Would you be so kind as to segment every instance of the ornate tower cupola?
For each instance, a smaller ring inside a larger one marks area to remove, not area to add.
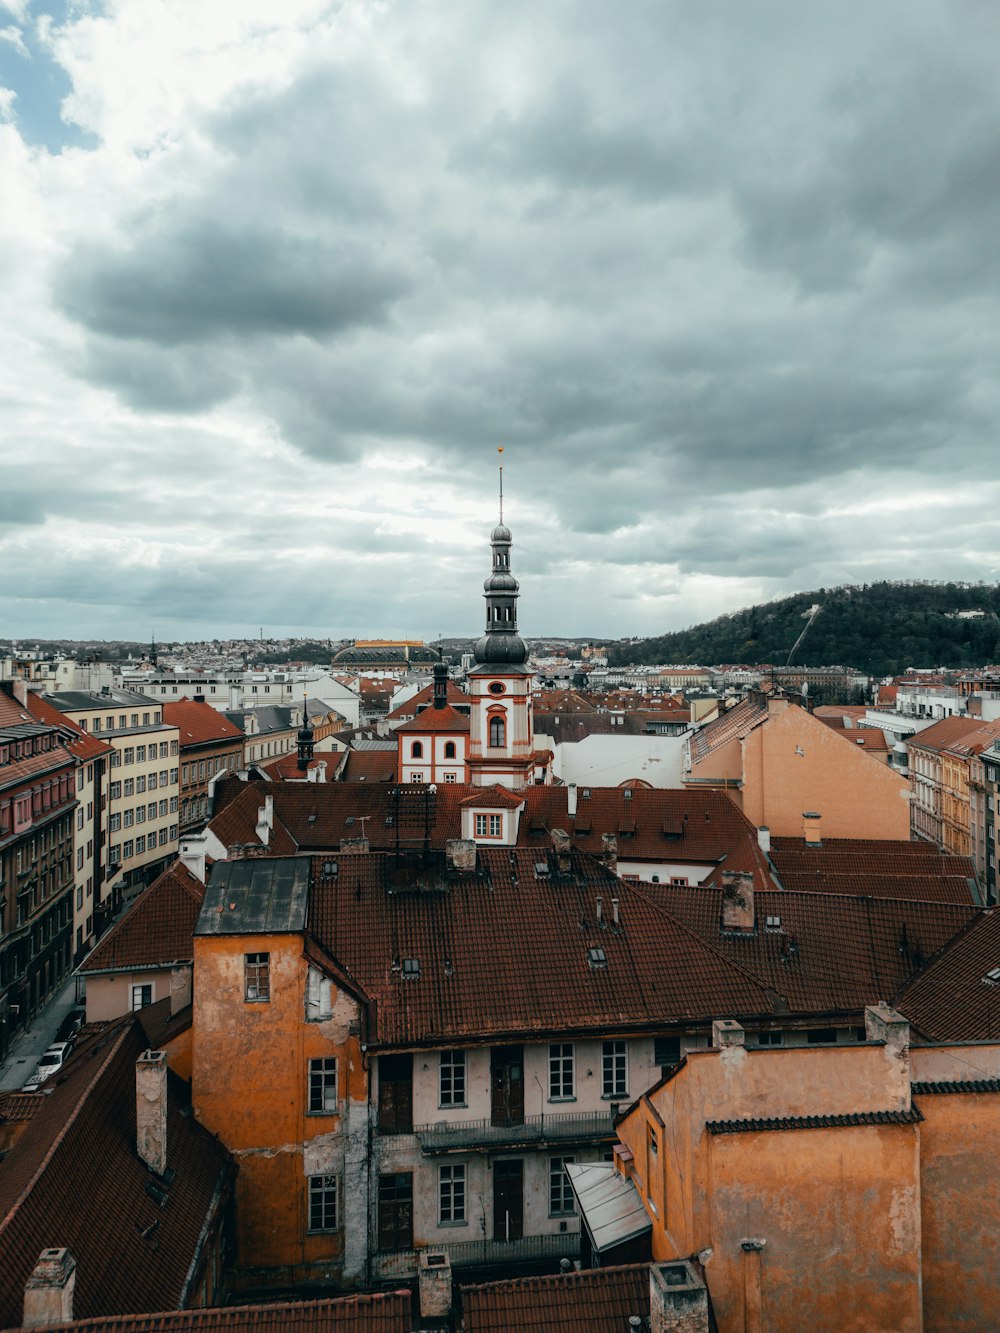
[[[314,756],[314,733],[309,723],[308,710],[308,696],[303,698],[302,719],[301,727],[297,735],[297,767],[300,772],[306,772]]]
[[[533,782],[534,755],[531,719],[531,686],[533,674],[527,665],[527,648],[517,631],[517,603],[520,587],[510,568],[511,532],[503,521],[502,465],[500,468],[500,521],[491,533],[492,569],[483,586],[487,607],[486,630],[474,648],[476,666],[469,672],[469,690],[472,698],[469,762],[470,780],[477,785],[502,784],[517,788]]]

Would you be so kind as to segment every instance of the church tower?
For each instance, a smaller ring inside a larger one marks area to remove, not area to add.
[[[517,789],[532,783],[534,772],[534,746],[531,716],[531,690],[533,675],[526,663],[527,649],[517,630],[516,609],[519,585],[510,568],[511,531],[503,524],[502,466],[500,474],[500,521],[491,534],[492,570],[483,587],[487,605],[486,632],[474,648],[476,664],[468,674],[468,688],[472,701],[468,766],[471,783],[481,786],[500,784]]]

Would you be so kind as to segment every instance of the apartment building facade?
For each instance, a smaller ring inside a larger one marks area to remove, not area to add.
[[[77,724],[82,730],[109,744],[107,791],[107,876],[112,889],[112,911],[125,896],[150,883],[177,855],[179,828],[179,730],[164,721],[162,704],[132,691],[107,689],[99,693],[71,692],[45,696],[47,701]]]

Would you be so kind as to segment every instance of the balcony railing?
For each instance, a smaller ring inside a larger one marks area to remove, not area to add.
[[[444,1152],[482,1148],[528,1146],[561,1142],[612,1139],[615,1133],[613,1120],[618,1109],[616,1105],[608,1110],[590,1113],[557,1113],[527,1117],[519,1124],[495,1124],[490,1120],[452,1121],[416,1126],[414,1131],[425,1153]]]
[[[565,1233],[530,1236],[508,1241],[487,1239],[444,1244],[429,1248],[448,1254],[453,1268],[485,1267],[499,1266],[508,1263],[523,1263],[559,1260],[563,1258],[575,1259],[580,1256],[581,1238],[579,1230]],[[416,1275],[420,1251],[398,1251],[375,1254],[373,1263],[374,1277],[378,1280],[407,1278]]]

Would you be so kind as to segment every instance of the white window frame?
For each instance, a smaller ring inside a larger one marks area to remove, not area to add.
[[[575,1051],[572,1043],[559,1042],[549,1044],[549,1102],[575,1100]]]
[[[467,1170],[464,1163],[452,1163],[438,1167],[438,1226],[467,1226],[466,1204],[467,1196]]]
[[[338,1062],[336,1057],[318,1057],[309,1059],[307,1075],[308,1115],[326,1115],[339,1113],[338,1082]]]
[[[466,1097],[467,1075],[467,1054],[465,1050],[450,1050],[440,1052],[439,1063],[439,1108],[463,1107],[467,1105]]]
[[[308,1233],[313,1234],[337,1232],[340,1228],[339,1177],[333,1173],[308,1176]]]
[[[602,1042],[602,1094],[605,1099],[620,1099],[628,1097],[628,1046],[625,1040],[618,1039]]]

